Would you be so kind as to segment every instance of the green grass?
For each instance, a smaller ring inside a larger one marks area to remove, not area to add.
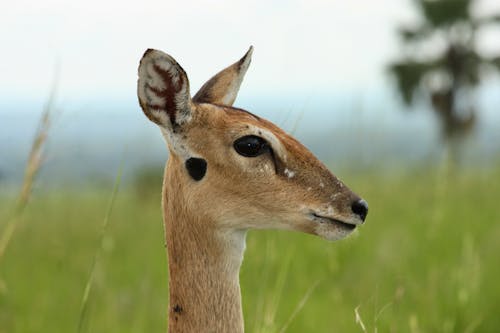
[[[241,281],[247,332],[278,332],[288,323],[286,332],[364,332],[355,319],[356,308],[368,332],[496,332],[500,326],[500,267],[499,263],[500,245],[500,171],[444,177],[440,170],[410,172],[405,176],[345,175],[343,180],[370,202],[368,221],[354,236],[344,241],[331,243],[312,236],[280,231],[252,231],[248,233],[246,254],[241,273]],[[35,195],[0,262],[0,333],[59,332],[77,332],[82,300],[94,256],[101,247],[100,233],[112,189],[107,190],[52,192]],[[118,193],[102,243],[102,250],[97,261],[82,328],[84,332],[166,332],[167,272],[159,194],[141,200],[134,191],[125,189]],[[10,210],[10,200],[0,200],[0,229],[4,226]]]

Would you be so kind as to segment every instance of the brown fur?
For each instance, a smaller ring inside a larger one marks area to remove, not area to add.
[[[247,53],[237,62],[221,71],[204,84],[193,98],[193,101],[197,103],[206,103],[219,104],[232,105],[234,102],[241,83],[249,65],[253,47],[250,47]]]
[[[341,221],[354,226],[363,222],[352,211],[351,204],[359,199],[299,142],[270,122],[231,106],[249,62],[250,51],[240,61],[222,71],[204,85],[192,101],[174,97],[174,101],[158,100],[174,109],[166,110],[149,105],[143,100],[160,89],[155,84],[164,89],[172,86],[172,74],[162,75],[163,84],[145,74],[147,68],[140,68],[138,90],[140,103],[146,115],[159,124],[167,139],[170,155],[165,171],[163,187],[163,207],[170,277],[169,332],[243,332],[243,322],[238,274],[243,256],[246,230],[252,228],[275,228],[295,230],[337,240],[347,235],[352,230],[337,223],[314,219],[313,214]],[[232,146],[235,140],[246,135],[259,135],[271,144],[272,151],[250,158],[239,155]],[[191,178],[185,167],[185,160],[190,157],[203,158],[207,163],[206,175],[199,182]],[[175,104],[188,106],[189,120],[177,128],[170,114],[186,110],[175,110]],[[140,65],[158,67],[155,59],[174,59],[156,50],[150,59],[147,53]],[[180,76],[179,81],[188,83],[184,71],[172,73]],[[156,94],[157,98],[173,98]],[[168,113],[168,117],[161,117],[162,112]]]

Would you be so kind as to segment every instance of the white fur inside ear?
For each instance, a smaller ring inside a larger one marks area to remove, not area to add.
[[[187,91],[187,93],[183,94],[177,94],[175,98],[175,102],[179,110],[184,110],[184,112],[178,112],[177,114],[177,118],[176,122],[180,125],[187,123],[192,119],[192,110],[190,100],[189,91],[189,87],[186,87],[188,81],[184,81],[182,85],[181,91]]]
[[[163,127],[170,128],[173,122],[179,125],[188,122],[191,118],[191,113],[189,87],[189,83],[187,77],[182,69],[172,57],[167,54],[157,50],[148,50],[144,55],[139,65],[138,96],[141,104],[146,114],[156,120]]]

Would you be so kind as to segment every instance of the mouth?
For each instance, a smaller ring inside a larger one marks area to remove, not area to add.
[[[329,217],[321,216],[314,213],[311,213],[311,215],[312,219],[321,223],[327,223],[335,225],[344,229],[351,230],[355,229],[357,225],[353,224],[347,223],[340,220]]]

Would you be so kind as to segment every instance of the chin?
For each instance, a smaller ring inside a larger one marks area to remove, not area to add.
[[[356,228],[348,228],[336,225],[321,223],[314,228],[314,233],[319,236],[329,241],[336,241],[345,238],[354,232]]]

